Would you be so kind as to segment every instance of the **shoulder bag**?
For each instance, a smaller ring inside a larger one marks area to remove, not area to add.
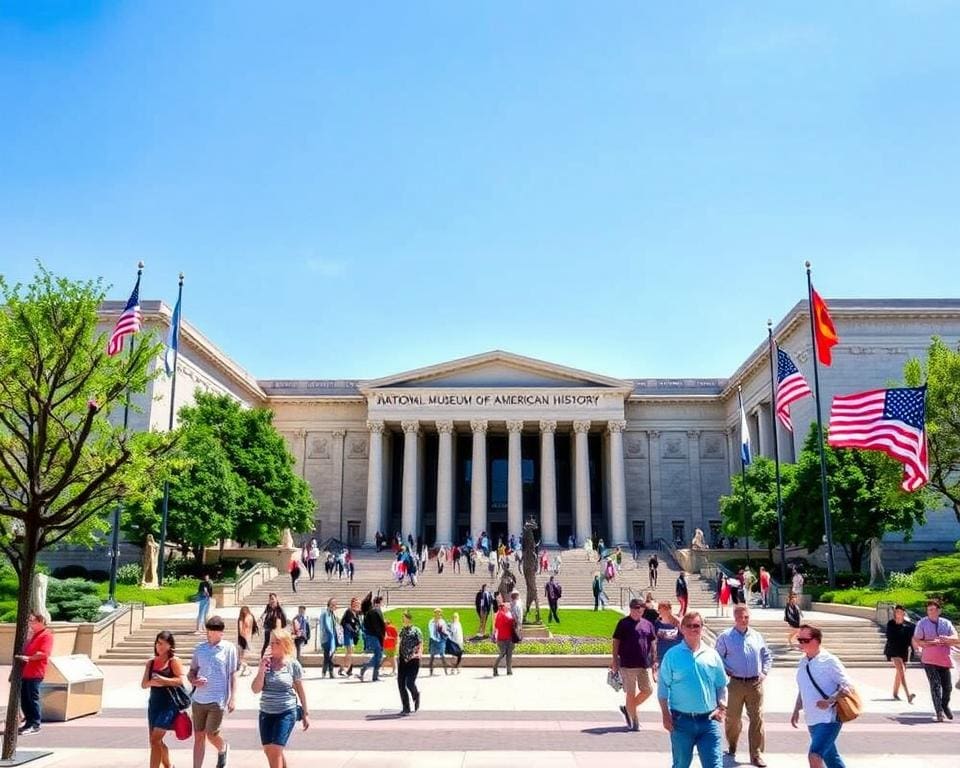
[[[843,723],[849,722],[857,718],[862,713],[863,707],[861,698],[857,691],[852,687],[845,690],[839,690],[836,694],[836,714],[838,722]],[[823,699],[828,699],[830,698],[817,683],[810,670],[808,662],[806,667],[806,671],[812,683]]]

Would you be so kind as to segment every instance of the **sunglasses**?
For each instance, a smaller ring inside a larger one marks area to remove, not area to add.
[[[802,645],[808,644],[808,643],[812,642],[813,638],[797,638],[797,642]]]
[[[690,624],[684,625],[683,624],[684,628],[694,630],[702,629],[703,624],[697,623],[699,624]]]

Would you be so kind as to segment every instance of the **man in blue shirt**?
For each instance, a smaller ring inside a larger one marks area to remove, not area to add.
[[[729,685],[729,708],[725,723],[729,755],[735,756],[738,739],[742,729],[742,713],[745,705],[749,721],[748,739],[751,763],[759,768],[765,768],[766,764],[761,754],[764,750],[763,707],[763,682],[772,665],[772,656],[762,635],[749,627],[750,613],[748,606],[741,603],[734,610],[734,626],[719,635],[715,647],[723,661],[725,669],[730,678]]]
[[[658,687],[658,697],[662,713],[663,726],[670,734],[674,768],[689,768],[692,762],[694,747],[696,747],[702,768],[721,768],[722,762],[720,724],[725,717],[727,698],[727,679],[722,660],[717,652],[702,642],[703,617],[696,611],[684,615],[680,624],[684,641],[666,653],[660,663]]]

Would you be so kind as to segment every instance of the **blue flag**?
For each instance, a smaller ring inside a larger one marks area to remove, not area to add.
[[[168,376],[172,376],[175,371],[175,360],[178,353],[179,343],[180,317],[180,299],[179,297],[173,312],[170,329],[167,342],[167,347],[164,357],[164,363],[166,372]]]
[[[744,467],[751,463],[751,454],[750,439],[745,412],[743,406],[742,397],[738,388],[738,397],[740,409],[741,445],[740,451],[741,455],[741,461]]]

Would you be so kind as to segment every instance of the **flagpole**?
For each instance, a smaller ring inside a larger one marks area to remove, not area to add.
[[[745,468],[746,468],[746,462],[743,455],[743,437],[741,434],[741,474],[744,498],[743,503],[743,516],[746,544],[746,557],[748,567],[750,562],[750,530],[748,510],[749,500]],[[738,384],[738,398],[741,416],[741,426],[744,422],[742,396],[741,388]]]
[[[811,263],[807,260],[805,264],[808,287],[808,309],[810,317],[810,324],[813,354],[814,385],[818,434],[818,448],[820,461],[821,475],[822,510],[823,514],[827,553],[828,582],[830,587],[835,587],[835,570],[831,516],[829,505],[827,475],[823,438],[822,413],[819,380],[818,350],[813,305],[814,305],[811,272]]]
[[[775,466],[776,494],[776,509],[779,541],[781,585],[786,583],[785,541],[783,519],[781,482],[780,461],[778,441],[777,416],[777,386],[774,360],[776,353],[772,329],[772,320],[768,320],[768,338],[770,354],[770,363],[772,402],[773,442]]]
[[[119,558],[120,534],[120,523],[122,502],[118,501],[114,508],[112,523],[111,556],[110,574],[107,605],[117,608],[116,594],[117,578]],[[123,418],[123,430],[125,436],[127,432],[129,417],[130,397],[128,388],[125,396]],[[139,287],[142,274],[145,265],[143,261],[139,261],[138,266],[136,286],[139,302]],[[133,355],[136,335],[135,333],[130,335],[130,343],[128,355],[131,359]]]
[[[178,285],[178,297],[176,305],[177,317],[172,319],[177,325],[173,331],[175,335],[173,349],[173,370],[171,382],[170,401],[168,424],[168,432],[173,430],[175,411],[175,398],[179,345],[180,319],[182,310],[181,305],[184,278],[184,274],[180,271]],[[158,578],[158,583],[162,588],[165,570],[165,546],[167,533],[169,496],[169,480],[165,479],[164,486],[159,547]]]

